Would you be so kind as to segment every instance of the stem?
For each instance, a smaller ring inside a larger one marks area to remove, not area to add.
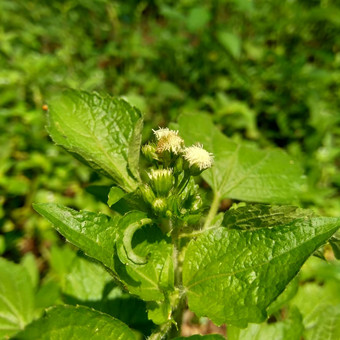
[[[170,330],[172,326],[172,323],[169,322],[159,326],[158,330],[154,333],[151,334],[148,338],[148,340],[159,340],[163,339],[163,338]]]
[[[189,173],[185,172],[184,171],[184,175],[182,180],[179,185],[178,185],[176,194],[179,195],[180,195],[185,188],[188,183],[190,179],[190,177]]]
[[[183,296],[181,292],[182,282],[182,267],[181,256],[180,237],[179,239],[180,229],[178,225],[172,231],[173,254],[172,254],[174,269],[174,281],[175,288],[178,292],[179,296],[175,300],[172,305],[173,313],[173,319],[177,327],[173,326],[170,330],[169,337],[171,339],[179,335],[182,323],[183,313],[185,306],[185,296]]]
[[[216,192],[215,191],[214,196],[209,212],[207,216],[204,224],[203,229],[205,229],[210,226],[210,225],[212,221],[216,215],[218,210],[221,198],[219,192]]]

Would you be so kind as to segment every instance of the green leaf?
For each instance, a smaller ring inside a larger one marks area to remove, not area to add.
[[[99,339],[136,340],[134,333],[122,322],[106,314],[81,306],[76,307],[64,305],[50,308],[43,317],[27,326],[25,330],[18,334],[15,338],[21,340],[28,339],[53,340],[66,339],[70,340],[87,339]]]
[[[305,340],[324,340],[322,339],[336,340],[340,338],[340,305],[339,282],[340,281],[328,279],[323,285],[313,282],[308,282],[301,286],[297,294],[293,299],[291,304],[299,308],[303,317],[303,322],[305,329],[303,336]]]
[[[169,302],[167,301],[156,302],[152,301],[147,303],[148,314],[148,318],[158,325],[161,325],[169,321],[169,318],[171,314],[171,306]]]
[[[27,271],[31,279],[33,287],[36,288],[38,284],[39,280],[39,272],[38,267],[36,262],[35,257],[32,253],[26,253],[21,260],[21,264]]]
[[[75,305],[82,305],[93,308],[117,318],[130,326],[134,328],[143,329],[150,324],[147,317],[146,306],[144,302],[126,293],[112,281],[112,278],[102,266],[86,257],[80,255],[73,257],[72,262],[66,269],[66,271],[59,277],[59,281],[63,294],[63,300],[66,304]],[[59,256],[68,256],[67,252],[61,252]]]
[[[322,340],[326,339],[331,340],[336,340],[340,339],[340,304],[334,305],[325,304],[321,303],[317,305],[313,313],[307,318],[306,323],[310,326],[306,330],[304,334],[304,339],[309,340]]]
[[[97,263],[89,261],[88,259],[77,256],[73,260],[69,272],[65,274],[64,278],[62,281],[62,290],[64,294],[80,301],[101,301],[105,287],[112,279],[111,275],[101,266]]]
[[[140,112],[123,100],[106,96],[102,97],[98,94],[72,90],[68,90],[49,102],[48,131],[55,143],[62,146],[81,160],[95,169],[112,178],[120,187],[129,192],[136,189],[139,178],[138,166],[139,158],[139,150],[141,141],[142,117]]]
[[[231,229],[252,230],[262,228],[269,228],[287,224],[299,218],[305,218],[315,216],[312,211],[303,209],[293,206],[274,206],[263,204],[247,204],[241,203],[238,205],[233,205],[228,213],[224,214],[223,225],[226,227]]]
[[[173,339],[176,340],[183,340],[187,339],[194,340],[225,340],[225,337],[221,336],[223,335],[215,334],[212,334],[208,335],[195,335],[187,337],[180,337]]]
[[[186,19],[186,24],[188,28],[189,31],[193,32],[201,30],[205,27],[210,20],[211,18],[210,10],[204,7],[200,7],[196,6],[198,7],[194,7],[190,10]]]
[[[299,193],[304,182],[300,166],[295,163],[288,154],[278,149],[260,150],[254,147],[233,142],[219,131],[214,125],[210,117],[202,114],[200,115],[186,114],[179,117],[179,130],[187,145],[199,142],[202,143],[205,149],[214,154],[214,164],[212,168],[202,173],[203,178],[207,181],[217,195],[223,198],[229,198],[246,201],[266,203],[290,203],[296,201]]]
[[[292,309],[289,313],[289,315],[287,319],[273,323],[250,324],[248,328],[244,329],[240,329],[233,326],[228,326],[228,340],[261,340],[265,339],[282,340],[300,340],[304,329],[301,315],[297,309]]]
[[[223,47],[235,58],[239,58],[241,54],[241,41],[239,37],[234,34],[230,32],[225,31],[221,31],[217,33],[217,36],[218,40]]]
[[[114,252],[115,238],[117,234],[117,225],[120,217],[111,218],[101,213],[95,213],[83,211],[79,212],[58,204],[48,203],[33,204],[34,209],[52,223],[57,231],[61,233],[67,240],[81,249],[89,256],[101,262],[114,272]]]
[[[340,234],[338,233],[335,234],[335,235],[330,238],[329,242],[333,250],[334,254],[334,255],[339,261],[340,257]]]
[[[32,321],[34,314],[34,297],[33,286],[31,278],[26,270],[23,266],[10,262],[0,257],[0,338],[7,338],[24,328],[28,323]]]
[[[116,242],[119,237],[124,237],[124,233],[126,226],[124,218],[118,217],[111,218],[103,214],[83,211],[79,212],[57,204],[51,204],[34,204],[34,209],[43,216],[53,223],[55,227],[67,240],[81,249],[89,256],[101,262],[115,274],[115,277],[121,281],[129,292],[138,296],[146,301],[151,301],[155,300],[160,301],[164,300],[163,286],[164,282],[161,283],[161,274],[165,266],[169,267],[166,260],[172,252],[172,246],[169,238],[165,237],[158,227],[154,225],[145,226],[138,230],[133,235],[131,246],[129,250],[129,255],[133,254],[146,259],[146,263],[142,265],[129,261],[129,265],[125,266],[126,258],[119,258],[115,252]],[[140,222],[141,215],[145,217],[144,213],[140,213],[133,216],[128,223]],[[124,252],[119,252],[120,256],[126,251],[124,247]],[[169,283],[169,287],[173,286]]]
[[[268,315],[271,315],[278,311],[288,303],[296,294],[298,290],[299,286],[299,275],[298,275],[287,285],[285,289],[269,306],[267,310]]]
[[[110,207],[116,203],[122,198],[124,197],[126,193],[118,187],[111,187],[111,188],[108,195],[108,199],[107,203],[109,207]]]
[[[298,272],[305,260],[339,228],[340,220],[336,218],[302,217],[295,217],[295,211],[292,216],[284,225],[280,221],[280,213],[278,217],[277,227],[274,223],[274,216],[272,216],[270,225],[260,227],[255,223],[255,228],[239,229],[227,229],[228,226],[210,229],[189,244],[183,266],[183,283],[188,296],[189,306],[198,316],[208,316],[215,324],[229,323],[239,327],[246,327],[248,322],[260,323],[266,318],[266,308],[283,292],[285,288]],[[241,207],[236,210],[229,210],[226,214],[226,220],[234,219],[228,214],[235,215],[239,221],[243,212],[245,221],[249,216],[249,207]],[[280,208],[274,208],[275,213],[279,212]],[[281,208],[286,212],[286,207]]]

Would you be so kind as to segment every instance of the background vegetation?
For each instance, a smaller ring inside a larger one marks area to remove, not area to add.
[[[336,0],[254,1],[248,0],[168,1],[52,0],[0,0],[0,256],[20,264],[29,273],[36,296],[35,313],[52,304],[65,302],[71,304],[79,303],[95,307],[103,298],[107,303],[104,311],[121,319],[132,327],[145,333],[149,325],[141,300],[132,300],[140,313],[121,313],[124,304],[131,306],[131,300],[113,284],[102,269],[62,242],[47,222],[32,210],[31,202],[58,202],[72,207],[105,212],[105,206],[95,200],[89,191],[93,191],[93,185],[106,184],[104,180],[51,143],[44,128],[45,119],[42,107],[52,95],[67,87],[104,92],[123,97],[143,111],[146,121],[145,140],[150,136],[152,127],[165,126],[183,112],[209,113],[222,131],[233,139],[257,144],[263,147],[274,146],[283,147],[302,164],[309,181],[300,206],[311,208],[323,215],[339,216],[340,212],[340,85],[340,3]],[[328,296],[329,313],[336,316],[337,324],[340,328],[339,290],[340,266],[327,246],[324,253],[331,263],[315,258],[307,263],[300,277],[300,288],[290,303],[298,306],[303,316],[307,339],[316,335],[309,330],[324,322],[314,320],[316,304],[306,304],[306,295]],[[90,277],[85,286],[79,278]]]

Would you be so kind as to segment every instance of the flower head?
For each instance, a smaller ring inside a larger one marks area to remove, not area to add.
[[[168,128],[160,128],[157,130],[152,130],[155,135],[157,140],[159,140],[163,137],[172,134],[178,135],[178,131],[172,130],[171,130]]]
[[[177,155],[182,149],[184,141],[183,140],[178,134],[178,131],[172,130],[168,128],[160,128],[157,130],[153,130],[154,133],[158,141],[156,149],[157,154],[158,153],[162,153],[166,151],[172,152],[172,153]]]
[[[213,154],[205,150],[201,144],[197,144],[192,146],[191,146],[184,149],[183,155],[184,159],[188,162],[189,168],[193,168],[191,169],[195,171],[195,173],[199,173],[211,167],[213,163]]]

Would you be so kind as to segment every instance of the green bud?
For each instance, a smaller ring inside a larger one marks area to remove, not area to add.
[[[152,206],[152,207],[154,211],[157,215],[164,215],[166,213],[167,209],[167,204],[166,199],[162,198],[156,198],[153,203]]]
[[[203,203],[201,196],[197,194],[194,198],[191,204],[190,210],[192,211],[196,211],[200,209],[202,207]]]
[[[147,144],[142,147],[142,152],[146,159],[151,162],[155,160],[158,160],[158,155],[157,157],[156,149],[155,145],[151,144]]]
[[[155,193],[159,196],[168,196],[169,191],[172,189],[174,183],[174,179],[172,169],[151,169],[151,170],[148,174],[150,180],[150,184]]]
[[[145,202],[150,204],[152,205],[155,199],[155,195],[153,191],[149,185],[145,184],[144,184],[139,187],[140,191],[142,197]]]

